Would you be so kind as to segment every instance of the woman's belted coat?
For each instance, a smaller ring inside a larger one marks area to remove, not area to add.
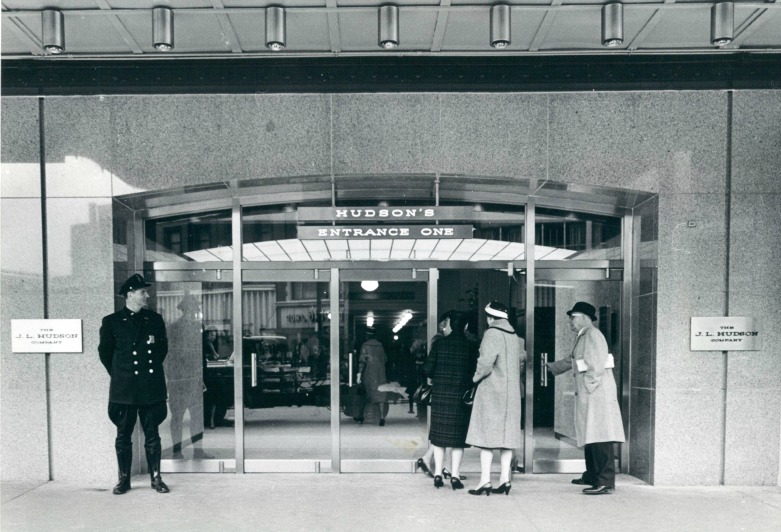
[[[507,320],[501,319],[494,321],[484,334],[479,351],[479,356],[473,382],[479,382],[473,405],[472,414],[466,440],[467,444],[483,448],[493,448],[513,449],[521,446],[521,374],[526,356],[524,340],[516,335],[514,329]]]

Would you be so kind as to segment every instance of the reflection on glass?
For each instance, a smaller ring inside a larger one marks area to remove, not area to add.
[[[232,407],[233,401],[233,368],[230,358],[233,351],[231,338],[232,314],[230,283],[157,282],[156,310],[164,317],[169,337],[169,352],[165,362],[165,369],[169,399],[169,415],[160,428],[163,445],[163,458],[178,460],[219,458],[228,459],[235,455]]]
[[[539,208],[536,213],[535,240],[535,260],[578,260],[601,259],[621,259],[621,219],[612,217]]]
[[[203,213],[148,220],[145,225],[146,244],[145,249],[145,260],[166,262],[187,261],[205,262],[210,261],[232,262],[231,211],[220,211],[211,213]]]
[[[427,451],[427,408],[413,403],[410,398],[416,387],[425,379],[420,369],[427,353],[426,325],[427,297],[425,282],[394,282],[380,281],[378,287],[370,292],[361,287],[361,282],[346,282],[341,284],[341,307],[343,327],[340,358],[340,388],[342,416],[341,432],[342,460],[382,459],[387,460],[415,460]]]
[[[243,286],[243,367],[245,454],[246,459],[307,459],[329,461],[331,447],[329,358],[330,330],[328,284],[323,282],[251,283],[245,282]]]

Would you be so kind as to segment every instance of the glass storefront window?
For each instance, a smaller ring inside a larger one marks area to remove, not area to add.
[[[621,218],[541,208],[536,211],[535,232],[535,260],[569,260],[622,259],[621,240]]]
[[[182,261],[209,262],[214,261],[232,262],[233,258],[231,226],[231,212],[226,210],[208,213],[201,213],[147,220],[145,227],[145,261],[175,262]]]

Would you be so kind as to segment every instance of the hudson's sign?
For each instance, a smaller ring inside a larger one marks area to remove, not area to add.
[[[696,351],[749,351],[760,350],[762,346],[762,338],[761,331],[755,319],[746,317],[691,317],[691,350]]]
[[[439,207],[421,206],[419,207],[299,207],[297,213],[298,221],[330,221],[334,222],[367,221],[426,222],[448,220],[472,220],[474,215],[473,207]]]

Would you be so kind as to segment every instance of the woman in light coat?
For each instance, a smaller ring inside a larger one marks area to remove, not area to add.
[[[379,386],[387,383],[386,374],[386,367],[387,359],[385,351],[382,345],[375,337],[375,329],[366,327],[366,340],[362,345],[360,350],[358,383],[363,385],[366,393],[366,403],[370,405],[377,405],[379,412],[379,426],[385,426],[385,417],[388,410],[388,402],[387,393],[379,390]]]
[[[489,327],[484,334],[473,382],[478,383],[466,443],[481,448],[481,477],[477,488],[468,491],[474,495],[497,493],[510,493],[510,471],[513,449],[521,446],[521,373],[526,356],[523,339],[518,337],[509,322],[507,306],[493,300],[485,308]],[[494,490],[490,482],[490,472],[494,449],[500,449],[500,486]]]

